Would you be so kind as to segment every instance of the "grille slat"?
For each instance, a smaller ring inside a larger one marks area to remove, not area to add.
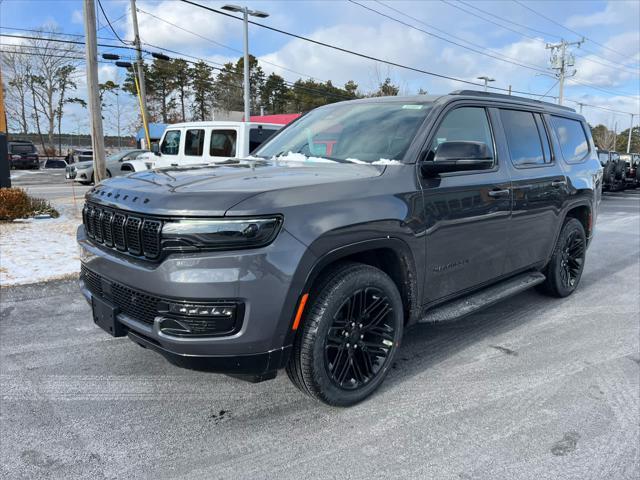
[[[136,215],[128,215],[124,212],[87,203],[83,209],[82,214],[83,222],[87,236],[97,243],[137,256],[143,256],[149,259],[157,259],[161,252],[161,233],[163,221]]]
[[[126,237],[128,249],[129,252],[135,255],[140,255],[142,252],[140,237],[140,229],[142,221],[141,218],[129,216],[127,219],[125,227],[126,231]]]
[[[158,256],[160,252],[160,242],[159,244],[160,237],[161,221],[145,219],[142,228],[142,244],[144,255],[149,258],[154,258]]]
[[[105,210],[102,215],[102,223],[101,221],[103,240],[106,246],[113,247],[114,244],[113,237],[112,226],[113,212]]]
[[[114,244],[117,249],[122,251],[126,251],[126,237],[125,233],[124,226],[126,222],[126,216],[120,213],[115,213],[113,221],[113,230]]]

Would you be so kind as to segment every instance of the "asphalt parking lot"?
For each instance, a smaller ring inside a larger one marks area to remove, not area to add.
[[[640,346],[640,190],[605,195],[580,289],[566,300],[549,299],[532,290],[456,323],[417,327],[408,331],[398,359],[378,394],[352,409],[333,409],[313,402],[298,392],[281,373],[276,380],[253,385],[226,377],[177,369],[154,353],[138,347],[127,339],[112,339],[92,324],[89,308],[71,281],[2,290],[0,318],[1,477],[14,479],[57,478],[301,479],[306,478],[565,479],[636,479],[640,477]]]

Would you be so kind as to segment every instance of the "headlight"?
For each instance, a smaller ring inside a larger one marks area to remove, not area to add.
[[[267,245],[275,239],[282,223],[282,217],[271,217],[267,218],[205,220],[195,219],[166,222],[162,229],[162,243],[164,248],[169,250],[218,249],[255,248]]]

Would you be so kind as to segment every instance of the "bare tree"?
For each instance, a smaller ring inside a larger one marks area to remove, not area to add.
[[[7,119],[19,133],[24,134],[28,133],[29,128],[27,66],[28,68],[27,55],[21,54],[19,46],[11,47],[11,50],[3,50],[1,60],[4,79],[6,80],[5,93],[5,103],[7,114]]]
[[[12,111],[20,128],[24,132],[28,129],[30,116],[32,118],[40,136],[46,131],[49,145],[53,145],[56,122],[60,133],[64,106],[67,102],[66,95],[76,87],[73,74],[82,60],[82,53],[78,45],[54,41],[60,38],[57,29],[50,27],[44,27],[19,44],[12,46],[11,53],[3,53],[2,62],[7,71],[8,81],[8,95],[12,100]]]

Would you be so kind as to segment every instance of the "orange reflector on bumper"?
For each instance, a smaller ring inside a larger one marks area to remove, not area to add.
[[[310,294],[306,293],[302,297],[299,303],[299,305],[295,318],[292,328],[292,330],[296,331],[300,323],[305,306],[309,295]]]

